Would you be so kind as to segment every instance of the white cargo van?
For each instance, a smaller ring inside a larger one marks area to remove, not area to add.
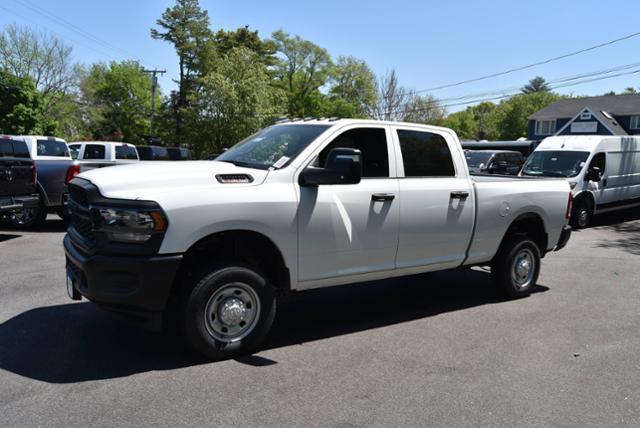
[[[523,166],[520,175],[531,176],[566,177],[570,184],[574,198],[571,222],[575,228],[583,228],[588,225],[594,214],[640,205],[640,136],[594,136],[552,136],[543,140]]]

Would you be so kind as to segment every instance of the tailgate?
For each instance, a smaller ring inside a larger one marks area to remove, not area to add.
[[[10,196],[30,194],[35,192],[34,177],[34,168],[33,161],[28,159],[0,157],[0,196]]]

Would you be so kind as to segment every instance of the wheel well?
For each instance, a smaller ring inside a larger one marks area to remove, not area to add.
[[[231,230],[213,234],[203,238],[191,246],[184,256],[178,276],[183,277],[199,271],[208,264],[225,261],[240,262],[256,268],[266,276],[268,281],[276,290],[285,292],[290,289],[290,279],[289,272],[280,251],[273,241],[264,235],[257,232],[244,230]]]
[[[590,192],[586,191],[578,194],[574,199],[574,205],[584,200],[588,201],[589,204],[592,211],[594,210],[595,204],[594,196],[590,193]]]
[[[505,234],[501,243],[501,246],[507,237],[517,235],[523,235],[527,236],[537,244],[540,250],[542,256],[544,256],[547,251],[548,236],[546,232],[543,220],[536,213],[528,213],[519,216],[512,222]]]

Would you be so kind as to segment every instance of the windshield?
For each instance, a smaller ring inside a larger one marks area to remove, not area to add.
[[[481,168],[487,165],[487,163],[493,153],[473,151],[468,151],[464,153],[468,166],[472,168]]]
[[[67,143],[55,140],[37,140],[37,155],[40,156],[65,157],[70,157],[67,145]]]
[[[247,138],[219,156],[214,160],[219,161],[234,163],[235,165],[262,169],[267,169],[273,166],[279,168],[284,166],[299,154],[314,140],[332,125],[280,125],[267,128]]]
[[[522,175],[557,177],[574,177],[580,173],[589,155],[589,152],[567,151],[535,151],[526,162],[522,170]]]

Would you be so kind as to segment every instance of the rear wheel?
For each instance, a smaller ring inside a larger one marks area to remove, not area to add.
[[[230,358],[253,351],[265,338],[274,320],[276,309],[276,300],[274,291],[263,276],[252,268],[241,266],[229,266],[220,268],[214,268],[200,275],[186,299],[183,318],[184,335],[188,343],[196,350],[209,358],[217,360]]]
[[[512,236],[507,238],[502,244],[491,266],[492,279],[497,288],[509,298],[518,298],[528,296],[532,291],[535,286],[540,270],[540,251],[537,244],[525,236]]]
[[[571,226],[577,229],[582,229],[587,227],[591,221],[593,214],[593,209],[592,204],[589,199],[585,198],[581,198],[576,201],[573,208],[571,215]]]
[[[35,228],[41,226],[44,222],[46,220],[47,212],[43,205],[39,205],[38,207],[19,210],[9,213],[6,217],[9,224],[14,228],[26,230]]]

